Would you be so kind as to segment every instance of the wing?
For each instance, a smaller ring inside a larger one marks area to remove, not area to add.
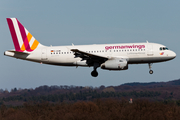
[[[95,62],[96,63],[99,63],[99,65],[103,63],[109,59],[105,56],[98,55],[90,53],[85,52],[77,49],[71,49],[71,51],[73,51],[76,59],[76,57],[78,57],[82,58],[82,62],[83,60],[87,60],[87,64],[90,66],[93,66]]]

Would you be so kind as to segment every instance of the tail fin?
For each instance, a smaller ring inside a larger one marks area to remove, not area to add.
[[[7,21],[10,31],[14,45],[16,51],[21,52],[27,51],[28,52],[32,52],[34,50],[39,46],[41,46],[41,45],[29,32],[17,19],[18,18],[7,18]]]

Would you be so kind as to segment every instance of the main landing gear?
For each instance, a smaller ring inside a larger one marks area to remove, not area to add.
[[[148,63],[150,71],[148,72],[151,74],[153,74],[153,70],[151,70],[152,66],[153,63]]]
[[[98,72],[95,70],[94,69],[91,73],[91,74],[93,77],[97,77],[98,76]]]
[[[94,63],[94,69],[91,73],[91,74],[93,77],[97,77],[98,75],[97,69],[99,66],[99,64],[98,63]]]

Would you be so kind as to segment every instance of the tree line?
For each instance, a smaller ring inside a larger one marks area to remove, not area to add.
[[[4,106],[6,105],[1,105],[0,114],[0,119],[3,120],[93,120],[147,120],[178,120],[180,117],[180,107],[173,103],[155,102],[143,99],[139,99],[135,100],[130,104],[127,100],[123,99],[107,98],[109,99],[96,99],[92,101],[78,101],[73,103],[69,103],[65,102],[60,103],[40,102],[42,103],[34,102],[27,102],[22,105],[24,106],[9,107]]]
[[[34,96],[34,95],[25,94],[14,96],[0,98],[0,101],[5,102],[18,101],[27,102],[31,101],[40,102],[44,101],[53,102],[73,101],[83,100],[84,101],[88,100],[92,100],[100,98],[121,98],[125,97],[134,98],[143,98],[141,97],[148,98],[155,98],[161,95],[161,93],[160,92],[148,91],[142,91],[138,92],[134,91],[128,92],[98,92],[95,90],[90,89],[86,91],[82,91],[75,93],[71,92],[67,93],[60,94],[62,93],[55,94],[43,95]]]

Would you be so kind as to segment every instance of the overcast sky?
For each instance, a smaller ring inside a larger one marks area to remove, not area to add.
[[[28,1],[22,0],[0,0],[0,36],[1,40],[0,49],[0,89],[23,88],[35,88],[42,85],[65,85],[88,86],[99,87],[100,85],[111,86],[111,85],[116,86],[124,83],[135,82],[158,82],[162,81],[164,82],[180,78],[179,72],[180,70],[179,58],[180,32],[180,0],[175,0],[171,1],[167,0],[153,0],[149,1],[139,0],[94,0],[53,0],[49,1],[33,0]],[[83,67],[70,67],[54,66],[35,63],[4,56],[4,51],[14,49],[14,47],[6,20],[9,17],[16,17],[41,44],[49,46],[51,45],[55,46],[68,45],[75,44],[73,45],[115,43],[128,43],[143,42],[147,41],[162,44],[177,53],[177,57],[173,60],[166,62],[153,64],[152,69],[155,73],[150,76],[149,71],[148,64],[133,65],[129,65],[129,69],[124,71],[109,71],[98,68],[99,76],[96,78],[92,78],[90,74],[93,68]]]

